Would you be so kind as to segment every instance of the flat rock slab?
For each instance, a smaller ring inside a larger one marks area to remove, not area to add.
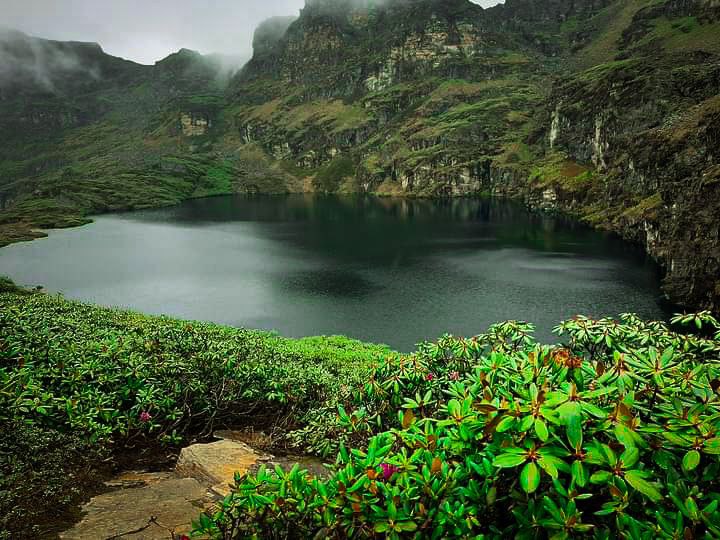
[[[93,497],[83,508],[85,518],[70,530],[60,534],[62,540],[103,540],[117,536],[125,540],[170,540],[175,535],[188,534],[191,528],[190,521],[195,518],[212,503],[212,498],[208,496],[207,488],[194,478],[180,478],[172,473],[127,473],[107,484],[116,490]]]
[[[230,487],[234,482],[234,473],[246,474],[255,466],[260,463],[269,461],[273,457],[258,453],[246,444],[235,440],[224,439],[219,441],[207,444],[197,444],[187,447],[182,450],[176,466],[176,472],[181,476],[194,478],[200,482],[211,486],[212,490],[219,495],[224,496],[230,493]]]
[[[138,472],[126,472],[105,484],[109,491],[93,498],[83,507],[84,519],[59,537],[64,540],[103,540],[114,538],[121,540],[168,540],[190,532],[192,520],[197,518],[201,512],[211,509],[218,499],[228,494],[236,472],[243,474],[255,471],[262,463],[273,467],[277,464],[289,470],[296,462],[313,476],[326,476],[328,472],[317,459],[294,456],[286,456],[279,458],[261,453],[240,440],[230,437],[234,432],[226,432],[227,438],[213,443],[192,445],[182,450],[174,471],[158,473]]]

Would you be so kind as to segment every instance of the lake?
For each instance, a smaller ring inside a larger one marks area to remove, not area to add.
[[[99,216],[91,226],[51,232],[49,237],[0,249],[0,272],[25,285],[39,285],[70,298],[145,312],[268,330],[292,337],[338,334],[389,345],[401,351],[413,351],[415,343],[450,333],[472,337],[499,320],[520,319],[536,324],[538,337],[551,341],[553,325],[578,313],[599,317],[634,311],[647,318],[664,318],[657,267],[637,249],[613,237],[561,218],[529,212],[521,205],[510,201],[466,198],[441,200],[290,195],[286,196],[230,196],[189,201],[177,207]]]

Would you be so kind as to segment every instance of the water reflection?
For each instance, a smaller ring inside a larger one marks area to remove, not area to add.
[[[292,336],[340,333],[409,350],[422,338],[434,338],[447,331],[468,336],[479,332],[492,322],[514,317],[537,323],[541,337],[551,340],[550,329],[558,320],[579,313],[599,316],[634,310],[647,317],[660,317],[657,270],[642,254],[614,238],[566,220],[528,212],[520,205],[505,201],[470,199],[441,200],[292,195],[279,197],[224,197],[191,201],[178,207],[99,217],[92,226],[52,233],[50,238],[0,249],[0,271],[23,283],[41,284],[74,298],[189,318],[210,320],[242,326],[273,329]]]

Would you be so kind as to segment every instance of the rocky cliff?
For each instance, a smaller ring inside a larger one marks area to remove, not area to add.
[[[562,175],[553,179],[542,170],[531,180],[530,189],[550,189],[560,208],[572,210],[592,224],[613,230],[641,245],[666,268],[665,290],[674,301],[689,307],[702,306],[717,310],[720,305],[720,23],[720,4],[704,1],[652,3],[639,7],[619,36],[616,53],[611,61],[571,75],[555,84],[540,122],[546,156],[561,155],[570,165],[588,169],[578,176]]]
[[[149,68],[106,56],[97,45],[62,44],[63,55],[73,59],[52,89],[14,77],[15,88],[0,83],[0,107],[17,112],[0,115],[3,144],[0,171],[0,220],[6,227],[73,224],[89,211],[171,203],[187,197],[235,191],[285,192],[290,191],[361,192],[423,196],[456,196],[493,193],[523,198],[530,206],[566,212],[643,245],[666,269],[665,290],[672,301],[693,308],[720,308],[718,140],[720,105],[720,5],[714,0],[512,0],[488,10],[464,0],[308,0],[299,17],[272,19],[256,30],[254,58],[230,82],[212,60],[184,50]],[[17,36],[0,41],[16,57],[22,53]],[[42,47],[54,50],[60,45],[44,41]]]
[[[720,295],[719,252],[720,201],[717,152],[720,33],[718,4],[707,0],[641,2],[515,0],[487,11],[465,1],[397,1],[383,3],[311,1],[284,35],[263,51],[262,63],[251,61],[232,87],[236,126],[246,147],[261,150],[273,164],[303,179],[306,189],[442,196],[491,192],[524,198],[530,206],[568,212],[644,246],[666,269],[665,291],[674,302],[690,307],[718,308]]]
[[[221,112],[225,106],[224,91],[230,75],[224,62],[184,49],[148,67],[107,55],[98,44],[55,42],[28,36],[18,32],[5,32],[0,35],[0,209],[0,244],[35,236],[34,228],[78,225],[85,222],[88,213],[177,203],[189,197],[232,192],[230,168],[220,153],[209,152],[214,137],[222,127]]]

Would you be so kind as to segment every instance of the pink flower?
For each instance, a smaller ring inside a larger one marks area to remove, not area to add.
[[[451,371],[449,375],[450,380],[454,381],[458,381],[460,379],[460,375],[458,371]]]
[[[140,413],[139,418],[140,422],[146,423],[150,421],[153,417],[146,411],[144,411]]]
[[[426,379],[427,381],[431,381],[435,379],[435,375],[431,372],[426,375]]]
[[[381,467],[383,471],[383,477],[385,481],[388,481],[395,473],[399,472],[399,468],[397,466],[386,463],[381,463]]]

